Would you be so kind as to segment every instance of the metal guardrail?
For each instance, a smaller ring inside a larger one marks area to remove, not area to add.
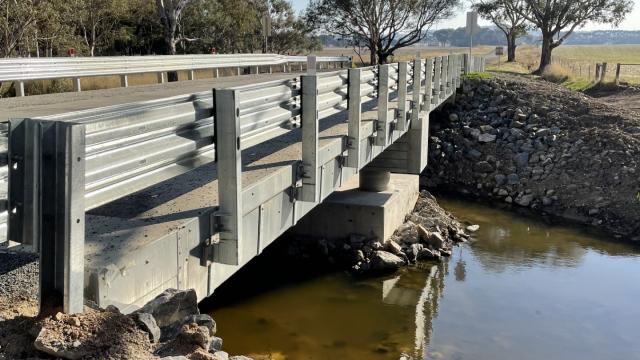
[[[282,190],[291,189],[292,199],[317,203],[329,194],[323,190],[322,180],[325,163],[342,156],[344,166],[359,169],[373,160],[372,147],[377,147],[377,154],[411,131],[420,149],[427,136],[428,123],[421,115],[439,106],[452,95],[460,83],[460,74],[482,69],[482,60],[476,65],[459,54],[446,57],[309,75],[239,87],[139,103],[120,105],[34,119],[10,120],[8,148],[9,190],[9,239],[39,247],[41,254],[41,300],[58,299],[68,312],[82,311],[84,272],[84,220],[86,211],[179,175],[213,161],[217,162],[219,207],[212,219],[212,235],[203,246],[202,259],[237,266],[244,262],[241,248],[244,215]],[[295,172],[278,181],[278,185],[247,195],[242,183],[242,150],[269,140],[302,125],[302,156]],[[348,133],[336,148],[319,150],[319,124],[322,119],[337,112],[347,112]],[[362,121],[363,102],[377,100],[377,116],[376,120]],[[407,164],[406,171],[419,173],[426,164],[426,156],[422,154]],[[393,98],[397,108],[390,106]]]
[[[284,65],[283,72],[287,72],[287,66],[292,63],[307,63],[307,56],[292,56],[272,54],[219,54],[211,55],[138,56],[118,57],[98,57],[34,58],[22,58],[0,59],[0,82],[9,81],[18,82],[17,90],[18,96],[24,96],[24,81],[69,78],[74,79],[74,87],[76,91],[81,91],[80,78],[85,77],[117,75],[121,76],[121,86],[128,87],[128,75],[146,73],[158,73],[159,82],[164,82],[166,78],[164,73],[172,71],[189,70],[189,80],[195,79],[195,70],[208,69],[214,69],[217,78],[219,74],[217,69],[226,68],[237,68],[237,75],[240,75],[240,69],[250,67],[257,74],[260,66]],[[324,56],[314,58],[314,64],[330,63],[351,64],[351,58],[342,56],[338,57],[330,57]]]

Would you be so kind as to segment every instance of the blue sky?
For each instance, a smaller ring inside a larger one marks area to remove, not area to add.
[[[640,0],[634,0],[635,4],[633,12],[628,15],[625,20],[620,26],[619,29],[626,30],[640,30]],[[442,22],[436,25],[437,28],[461,27],[465,26],[466,18],[466,6],[459,10],[458,15],[451,19]],[[303,11],[306,7],[309,1],[307,0],[290,0],[297,12]],[[591,24],[587,24],[582,30],[608,30],[613,28],[609,25]],[[481,22],[481,25],[487,25],[488,23]]]

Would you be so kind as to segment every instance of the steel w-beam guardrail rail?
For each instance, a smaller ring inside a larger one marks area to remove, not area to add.
[[[24,96],[24,81],[69,78],[73,78],[76,91],[80,91],[80,78],[85,77],[117,75],[122,75],[122,86],[128,86],[127,74],[156,73],[160,74],[159,78],[163,83],[165,78],[163,73],[172,71],[189,70],[189,78],[193,79],[195,70],[229,68],[237,68],[239,73],[239,68],[279,65],[286,65],[292,63],[307,63],[307,56],[292,56],[272,54],[218,54],[214,55],[178,55],[99,57],[16,58],[0,59],[0,82],[9,81],[18,81],[17,92],[19,96]],[[339,63],[343,65],[351,62],[351,58],[342,56],[322,56],[313,58],[318,63]]]
[[[114,106],[34,119],[18,119],[10,121],[8,149],[9,189],[9,239],[39,245],[41,257],[41,306],[61,306],[68,312],[82,311],[84,271],[85,212],[182,174],[216,160],[218,191],[218,205],[211,219],[211,230],[206,239],[201,239],[201,262],[241,266],[256,254],[246,249],[260,250],[335,189],[334,177],[336,169],[349,169],[352,175],[368,163],[399,172],[419,173],[426,165],[426,142],[428,138],[428,112],[443,103],[459,83],[461,64],[471,64],[455,54],[448,57],[316,74],[152,101]],[[242,183],[242,151],[289,132],[301,125],[301,156],[292,167],[283,167],[261,184],[248,186]],[[319,122],[336,113],[345,114],[348,124],[347,133],[321,146]],[[282,196],[285,191],[291,201],[276,206],[293,206],[293,223],[283,223],[281,218],[269,226],[262,223],[281,211],[264,204]],[[377,110],[364,109],[363,103],[373,101]],[[302,202],[302,215],[294,209],[296,201]],[[433,101],[424,107],[425,94],[431,94]],[[375,119],[362,119],[364,111],[375,115]],[[257,241],[257,245],[243,245],[242,241]],[[397,154],[387,158],[385,148]]]

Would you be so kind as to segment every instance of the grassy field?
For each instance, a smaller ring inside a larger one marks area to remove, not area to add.
[[[578,89],[587,86],[595,80],[595,64],[607,62],[607,70],[604,82],[614,82],[617,63],[638,65],[622,65],[620,73],[620,81],[632,84],[640,84],[640,45],[563,45],[553,50],[553,66],[551,70],[559,76],[563,75],[567,77],[567,87]],[[518,47],[516,58],[517,64],[502,64],[498,67],[497,62],[492,62],[490,69],[501,71],[524,73],[530,72],[539,66],[540,47],[527,45]],[[507,59],[502,57],[502,63]]]
[[[414,59],[417,53],[419,53],[421,57],[432,57],[452,54],[455,53],[468,53],[468,48],[464,47],[450,47],[446,48],[436,47],[407,47],[396,51],[391,61],[406,61]],[[364,64],[360,60],[357,53],[351,48],[326,48],[316,54],[319,56],[353,56],[356,65],[368,65],[369,61],[369,53],[367,50],[361,54]],[[495,47],[489,46],[479,46],[472,49],[472,54],[477,55],[484,55],[491,51]]]

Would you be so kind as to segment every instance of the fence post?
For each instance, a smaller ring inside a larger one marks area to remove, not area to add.
[[[389,69],[390,65],[387,64],[378,66],[378,103],[376,129],[376,137],[374,141],[374,145],[386,147],[388,142],[389,126],[389,118],[388,114],[389,110]]]
[[[606,74],[607,70],[607,63],[603,61],[601,71],[601,75],[600,82],[605,81]]]
[[[42,314],[54,313],[61,306],[65,313],[82,313],[84,304],[84,257],[85,211],[84,201],[85,187],[85,125],[63,122],[56,122],[43,125],[41,149],[42,163],[40,169],[42,179],[48,179],[41,183],[40,272],[40,310]]]
[[[411,128],[413,128],[415,123],[417,123],[419,119],[419,115],[421,107],[421,103],[422,97],[420,93],[421,89],[422,75],[422,62],[420,58],[413,60],[413,80],[412,97],[413,99],[411,117]]]
[[[407,61],[403,61],[398,63],[398,117],[399,115],[398,124],[398,130],[403,131],[407,131],[407,98],[408,76],[408,69],[409,65]]]
[[[615,82],[616,86],[620,85],[620,81],[619,80],[620,76],[621,64],[619,63],[617,63],[616,68],[615,78]]]
[[[347,97],[349,102],[347,107],[349,112],[348,117],[347,163],[348,167],[356,169],[356,171],[360,171],[360,131],[362,124],[362,98],[360,95],[360,81],[362,70],[360,69],[349,69],[349,84],[347,90]]]
[[[319,132],[318,101],[318,79],[317,75],[303,75],[301,78],[301,93],[302,113],[301,117],[302,129],[302,164],[303,168],[302,187],[300,201],[317,202],[321,201],[320,196],[320,188],[321,184],[320,171],[318,171]]]
[[[218,243],[214,243],[214,261],[224,264],[237,265],[241,263],[242,235],[242,182],[241,137],[240,123],[238,119],[239,110],[238,105],[238,92],[234,90],[220,89],[213,89],[215,109],[215,139],[218,182],[219,210],[214,216],[215,222],[220,239]]]

